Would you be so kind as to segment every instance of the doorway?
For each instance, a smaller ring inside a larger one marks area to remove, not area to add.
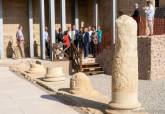
[[[159,0],[155,0],[155,7],[159,7]]]

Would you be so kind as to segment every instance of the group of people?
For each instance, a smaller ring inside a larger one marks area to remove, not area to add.
[[[66,31],[62,32],[61,28],[57,29],[56,32],[56,43],[60,43],[60,42],[64,44],[64,48],[69,48],[72,42],[75,45],[78,50],[82,49],[81,50],[84,52],[84,56],[86,59],[89,55],[93,55],[91,56],[96,57],[97,54],[100,53],[101,49],[102,38],[102,34],[103,34],[101,29],[99,25],[97,28],[97,30],[95,26],[83,27],[80,28],[80,30],[76,29],[75,25],[73,25],[71,29],[71,27],[68,27],[68,29]]]
[[[143,7],[143,9],[146,15],[146,19],[149,30],[149,36],[152,36],[153,35],[154,21],[155,9],[151,1],[149,0],[147,0],[147,6],[145,7]],[[141,18],[141,14],[140,10],[139,5],[137,2],[135,5],[135,9],[133,14],[132,17],[136,20],[138,27],[138,36],[139,34],[140,26]]]
[[[79,31],[74,24],[72,27],[68,27],[68,29],[67,30],[63,32],[61,28],[57,29],[55,32],[56,39],[56,43],[62,43],[64,44],[64,48],[69,48],[72,42],[77,47],[75,48],[81,49],[84,53],[84,57],[86,58],[90,55],[92,55],[94,58],[101,50],[101,46],[103,33],[99,25],[96,29],[96,26],[82,27],[81,27]],[[147,2],[147,6],[143,8],[146,14],[146,17],[149,30],[149,36],[152,36],[153,34],[153,27],[154,21],[155,9],[151,1],[149,0]],[[16,34],[16,35],[18,46],[20,49],[20,50],[22,57],[25,57],[24,50],[24,36],[22,31],[23,29],[24,28],[20,25]],[[138,26],[138,36],[139,34],[141,18],[141,11],[137,2],[135,5],[135,10],[132,16],[136,21]],[[45,27],[44,38],[46,43],[45,44],[47,52],[47,55],[50,56],[50,39],[48,33],[48,29],[49,28]],[[123,13],[120,12],[121,16]]]
[[[102,34],[103,34],[101,29],[99,25],[97,29],[96,28],[95,26],[91,26],[83,28],[83,27],[78,30],[76,28],[74,24],[71,29],[71,27],[68,27],[68,30],[62,32],[61,28],[55,31],[56,40],[56,43],[62,43],[64,44],[64,48],[69,48],[72,42],[76,47],[76,48],[80,50],[80,49],[84,52],[84,56],[85,58],[88,57],[89,54],[93,56],[94,57],[96,57],[97,54],[100,53],[101,49],[102,38]],[[20,24],[16,33],[17,44],[20,50],[22,58],[23,57],[25,57],[24,48],[24,37],[22,24],[21,26]],[[48,29],[49,28],[45,27],[44,36],[46,51],[48,56],[50,57],[50,52],[51,38],[50,38],[48,33]]]

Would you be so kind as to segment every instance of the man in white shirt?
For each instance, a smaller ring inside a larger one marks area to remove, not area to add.
[[[147,2],[147,7],[144,8],[146,15],[148,27],[150,32],[149,36],[152,36],[153,34],[153,30],[154,20],[155,10],[154,6],[153,6],[151,1],[149,0]]]
[[[22,25],[19,25],[16,35],[17,40],[17,44],[20,50],[21,54],[21,55],[24,59],[25,56],[24,47],[24,40],[23,29]]]
[[[48,32],[48,28],[46,26],[45,28],[44,37],[45,41],[46,51],[48,56],[50,57],[50,40]]]

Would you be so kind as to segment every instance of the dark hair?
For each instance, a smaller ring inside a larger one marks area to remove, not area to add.
[[[153,3],[149,0],[147,1],[147,5],[149,5]]]
[[[59,32],[63,31],[61,30],[63,29],[59,28]]]
[[[64,35],[67,35],[68,34],[68,30],[67,29],[64,33]]]
[[[124,12],[120,11],[119,12],[119,16],[125,15],[124,14]]]
[[[96,30],[96,26],[93,26],[92,29],[95,30]]]
[[[45,31],[48,31],[48,27],[46,25],[45,27]]]
[[[22,25],[19,25],[18,29],[21,29]]]

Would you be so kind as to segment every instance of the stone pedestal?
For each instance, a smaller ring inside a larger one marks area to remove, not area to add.
[[[138,101],[138,65],[137,46],[137,25],[133,18],[125,15],[122,16],[118,18],[116,22],[117,31],[116,44],[113,58],[112,73],[112,100],[109,105],[112,110],[107,111],[108,113],[109,114],[131,114],[133,113],[133,109],[136,109],[140,107],[140,103]],[[123,111],[125,112],[127,113],[123,113]]]
[[[27,70],[28,73],[33,74],[41,74],[45,75],[46,73],[46,71],[43,65],[35,63],[31,63],[33,64],[30,64],[30,68],[28,72]]]
[[[66,78],[61,67],[57,68],[47,68],[47,72],[46,76],[43,80],[48,82],[52,82],[65,81],[66,79]]]

